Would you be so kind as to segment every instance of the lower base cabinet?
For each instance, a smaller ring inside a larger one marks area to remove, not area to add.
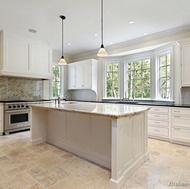
[[[169,132],[168,128],[155,127],[153,126],[148,126],[148,131],[149,135],[154,135],[162,137],[169,137]]]
[[[190,146],[190,110],[189,108],[171,107],[151,107],[148,114],[148,134],[150,138],[159,139],[168,141],[176,143]]]
[[[184,143],[189,143],[190,145],[190,129],[182,128],[171,128],[171,140],[178,141]]]

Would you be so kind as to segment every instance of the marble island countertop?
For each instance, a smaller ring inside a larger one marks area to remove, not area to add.
[[[35,104],[29,104],[29,106],[36,108],[40,108],[52,110],[67,111],[76,112],[85,114],[89,114],[101,116],[108,117],[116,119],[118,118],[125,117],[138,114],[145,111],[149,110],[149,107],[143,106],[135,106],[127,104],[122,104],[102,103],[98,103],[84,102],[64,101],[59,104],[55,103]]]

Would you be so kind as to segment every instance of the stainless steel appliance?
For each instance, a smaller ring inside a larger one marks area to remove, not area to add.
[[[26,104],[28,103],[23,101],[19,102],[20,101],[14,102],[14,101],[12,102],[6,102],[4,105],[4,132],[5,134],[9,134],[11,132],[23,130],[31,128],[30,127],[29,114],[30,110],[29,106]]]

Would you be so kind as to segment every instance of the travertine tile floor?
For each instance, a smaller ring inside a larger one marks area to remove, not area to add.
[[[51,189],[108,189],[109,187],[108,183],[110,176],[110,171],[92,163],[46,143],[34,146],[31,145],[29,140],[30,132],[28,131],[9,135],[7,136],[0,136],[0,189],[42,189],[46,188]],[[140,167],[128,180],[123,187],[123,189],[164,189],[183,188],[185,189],[190,188],[190,147],[182,146],[161,141],[149,139],[149,146],[150,156],[149,160]],[[180,186],[174,186],[178,184]]]

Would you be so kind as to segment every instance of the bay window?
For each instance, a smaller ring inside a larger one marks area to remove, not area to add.
[[[104,89],[105,93],[104,97],[109,98],[118,98],[122,99],[123,98],[141,100],[172,100],[173,95],[172,94],[172,84],[173,86],[172,79],[172,49],[171,47],[160,51],[152,51],[149,53],[141,53],[142,57],[135,55],[129,55],[130,58],[126,57],[121,57],[116,61],[113,60],[105,61],[105,87]]]

